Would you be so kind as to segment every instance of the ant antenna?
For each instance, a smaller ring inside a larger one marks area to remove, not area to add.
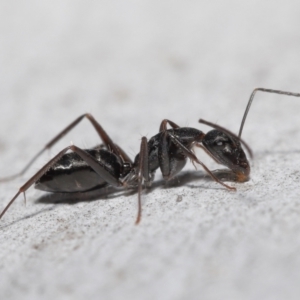
[[[278,90],[269,89],[261,88],[258,88],[254,89],[251,95],[246,108],[241,124],[238,136],[240,140],[246,118],[249,111],[255,95],[257,91],[260,91],[265,92],[278,94],[290,96],[300,97],[300,93],[295,93]]]

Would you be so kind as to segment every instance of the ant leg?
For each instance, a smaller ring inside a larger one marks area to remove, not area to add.
[[[181,127],[180,126],[173,122],[167,119],[164,119],[161,123],[160,125],[159,132],[163,132],[163,133],[162,137],[160,146],[161,145],[159,157],[160,163],[159,163],[162,174],[164,178],[167,178],[169,176],[170,170],[170,164],[169,160],[167,146],[168,148],[166,136],[167,137],[166,131],[167,133],[167,125],[169,124],[173,129],[177,129]]]
[[[225,128],[221,126],[210,122],[203,119],[200,119],[199,122],[200,123],[204,124],[221,131],[233,137],[238,140],[244,145],[248,152],[250,157],[253,158],[253,153],[251,149],[245,141],[243,140],[238,136],[232,132]]]
[[[168,132],[167,133],[167,134],[175,145],[176,145],[182,150],[184,154],[192,160],[192,161],[197,163],[201,165],[206,172],[210,175],[213,180],[224,186],[229,189],[234,190],[236,190],[236,188],[228,185],[219,180],[202,162],[198,160],[198,159],[193,152],[184,146],[172,133]]]
[[[197,144],[196,142],[195,146],[199,148],[200,148],[206,152],[206,154],[208,154],[216,163],[220,164],[220,163],[207,149],[200,144]]]
[[[164,179],[167,180],[173,176],[171,175],[170,174],[170,158],[168,152],[168,143],[167,139],[168,131],[165,130],[162,134],[160,142],[160,146],[158,150],[158,154],[159,162],[160,169]]]
[[[139,159],[138,164],[138,211],[137,218],[135,224],[138,225],[141,219],[142,209],[141,197],[143,180],[144,181],[149,184],[149,175],[148,154],[148,148],[147,139],[146,137],[142,137],[142,141],[141,142]]]
[[[245,182],[249,180],[249,177],[247,176],[241,176],[241,174],[240,174],[228,169],[217,169],[217,170],[210,171],[220,179],[224,181],[241,182]],[[199,144],[195,144],[196,147],[200,148],[206,152],[216,163],[220,164],[220,163],[206,148]]]
[[[81,149],[74,145],[72,145],[63,149],[28,180],[24,185],[20,187],[17,193],[11,200],[0,214],[0,220],[5,213],[18,196],[22,193],[24,193],[38,180],[69,150],[70,150],[78,154],[94,171],[106,181],[113,186],[116,187],[122,186],[123,184],[111,174],[97,161],[89,154],[85,151]]]
[[[159,132],[166,131],[167,129],[167,124],[169,124],[173,129],[180,128],[180,126],[173,122],[167,119],[164,119],[161,123],[160,125]]]
[[[240,139],[243,129],[246,118],[251,106],[252,102],[257,91],[260,91],[265,92],[278,94],[290,96],[300,97],[300,93],[294,93],[285,91],[269,89],[261,88],[257,88],[253,90],[252,94],[251,94],[245,111],[243,117],[240,128],[238,136]]]
[[[120,157],[123,161],[133,163],[129,157],[120,147],[113,143],[113,142],[109,136],[98,122],[94,118],[91,114],[87,113],[80,116],[76,119],[69,125],[45,145],[43,149],[37,153],[23,169],[18,173],[14,175],[4,178],[0,178],[0,182],[3,182],[11,180],[24,174],[28,169],[41,154],[48,149],[49,149],[80,122],[83,118],[87,118],[91,123],[107,148]]]

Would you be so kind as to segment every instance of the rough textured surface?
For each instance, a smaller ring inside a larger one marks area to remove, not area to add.
[[[200,117],[217,122],[237,132],[247,100],[253,88],[259,86],[300,92],[299,56],[300,50],[299,27],[299,1],[265,1],[184,1],[52,1],[48,3],[33,0],[0,3],[0,98],[0,175],[5,176],[20,170],[40,148],[64,127],[84,112],[91,112],[117,142],[133,157],[138,152],[141,135],[150,137],[157,133],[161,119],[168,118],[182,126],[210,129],[197,123]],[[300,142],[299,99],[259,93],[253,104],[243,135],[255,152],[251,180],[244,184],[235,184],[237,192],[230,192],[207,178],[201,169],[195,171],[190,163],[179,178],[180,183],[165,185],[158,171],[153,189],[144,197],[143,218],[139,227],[135,224],[137,194],[127,195],[121,192],[91,201],[55,204],[57,198],[32,189],[28,191],[26,209],[21,195],[0,222],[0,292],[5,299],[148,299],[300,299],[300,202],[299,198]],[[22,178],[0,185],[0,210],[4,207],[22,184],[54,154],[72,141],[76,146],[92,147],[100,141],[86,120],[47,153]],[[197,156],[212,169],[218,166],[204,153],[197,151]]]

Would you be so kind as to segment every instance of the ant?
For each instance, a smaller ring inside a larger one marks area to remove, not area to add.
[[[103,144],[90,149],[82,149],[74,145],[69,146],[64,148],[29,179],[19,190],[0,214],[0,220],[11,205],[21,193],[25,193],[32,185],[41,190],[56,193],[82,193],[102,188],[109,185],[118,188],[138,188],[138,210],[136,224],[140,222],[142,213],[141,196],[143,186],[150,187],[154,179],[155,172],[159,167],[165,181],[175,177],[184,167],[188,158],[194,163],[200,164],[213,180],[230,190],[236,190],[236,188],[225,184],[221,179],[227,181],[246,182],[250,177],[250,167],[245,153],[241,146],[243,144],[252,158],[252,151],[241,138],[242,129],[256,91],[260,91],[295,96],[299,98],[300,94],[259,88],[252,92],[243,118],[238,136],[218,125],[200,119],[199,122],[215,128],[206,134],[197,129],[186,127],[181,127],[171,121],[166,119],[161,122],[159,132],[148,141],[146,137],[142,137],[140,149],[133,162],[129,157],[109,136],[91,114],[83,114],[76,119],[49,142],[33,158],[20,172],[12,176],[1,179],[0,181],[10,180],[23,174],[45,150],[50,148],[66,134],[85,118],[89,120],[101,139]],[[194,146],[201,148],[214,159],[217,163],[225,165],[228,169],[210,171],[195,155],[192,150]],[[69,150],[73,152],[67,154]]]
[[[22,175],[45,150],[49,149],[83,119],[87,118],[95,129],[103,143],[102,145],[89,149],[84,150],[74,145],[69,146],[63,149],[30,178],[10,201],[0,215],[0,219],[19,195],[26,192],[33,185],[38,189],[49,192],[82,193],[102,188],[108,185],[116,188],[121,187],[138,188],[138,211],[136,225],[141,221],[141,195],[143,186],[150,187],[154,179],[155,172],[159,167],[166,182],[175,177],[184,167],[188,158],[194,163],[200,164],[209,175],[218,183],[231,190],[236,190],[235,187],[228,186],[219,179],[219,170],[211,172],[195,155],[191,150],[195,146],[202,148],[218,162],[226,166],[230,169],[223,172],[222,176],[232,180],[242,182],[248,180],[250,171],[249,164],[238,137],[224,128],[216,125],[218,129],[212,130],[206,134],[194,128],[180,127],[172,121],[166,119],[162,121],[158,133],[149,140],[143,136],[141,140],[140,151],[132,162],[128,155],[113,141],[91,114],[85,114],[80,116],[69,125],[49,142],[33,158],[20,173],[0,180],[6,181]],[[171,129],[166,128],[169,124]],[[72,153],[67,153],[70,149]]]

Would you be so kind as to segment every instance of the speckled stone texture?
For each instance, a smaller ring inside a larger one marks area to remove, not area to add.
[[[169,1],[80,1],[54,0],[50,2],[30,1],[1,1],[0,9],[0,177],[10,175],[18,171],[58,132],[82,113],[91,112],[116,142],[132,157],[138,154],[141,136],[153,137],[158,131],[160,123],[165,117],[182,126],[190,126],[207,132],[209,127],[198,124],[199,117],[210,120],[237,132],[248,99],[255,86],[300,92],[300,34],[300,1]],[[65,201],[56,205],[57,197],[31,188],[27,193],[27,206],[20,195],[0,222],[0,299],[173,299],[251,299],[255,300],[300,299],[300,204],[299,195],[300,145],[300,99],[269,94],[257,93],[242,136],[254,150],[251,180],[243,184],[233,183],[238,192],[231,192],[211,180],[200,167],[196,170],[190,162],[175,181],[166,185],[158,170],[153,187],[143,198],[143,217],[139,226],[134,226],[137,210],[137,195],[119,191],[115,194],[99,195],[88,201]],[[85,119],[81,124],[41,157],[21,178],[0,185],[0,210],[4,207],[24,182],[61,149],[71,143],[81,147],[92,147],[99,143],[99,138]],[[195,153],[211,170],[219,167],[199,148]]]

